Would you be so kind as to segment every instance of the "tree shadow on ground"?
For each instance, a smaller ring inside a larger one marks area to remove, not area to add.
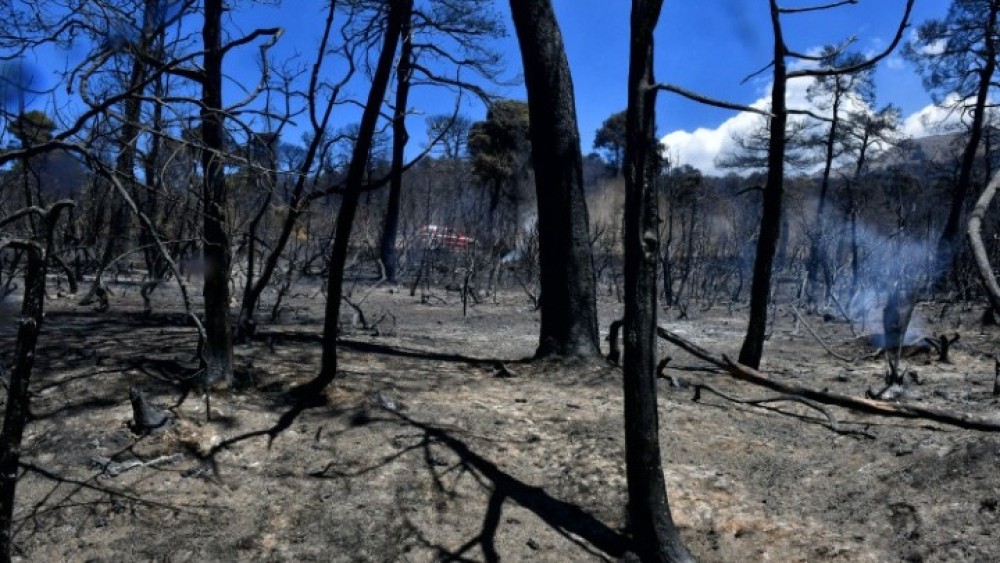
[[[460,354],[437,352],[430,350],[416,349],[362,341],[340,338],[337,343],[338,349],[360,353],[371,353],[403,358],[468,364],[472,365],[493,364],[500,361],[510,361],[493,358],[486,358],[467,356]],[[314,333],[269,330],[259,332],[252,337],[255,341],[267,343],[271,347],[288,344],[321,344],[321,335]]]
[[[469,561],[467,554],[478,546],[487,562],[495,562],[501,559],[496,546],[496,539],[504,504],[509,500],[532,512],[559,534],[596,557],[621,558],[631,549],[631,541],[628,536],[611,528],[578,505],[553,497],[542,488],[529,485],[500,469],[495,463],[476,453],[463,441],[444,428],[415,420],[400,412],[384,409],[392,418],[370,418],[369,422],[394,422],[414,428],[421,432],[418,443],[407,446],[380,461],[376,465],[349,472],[337,470],[333,461],[322,470],[310,473],[312,477],[330,479],[359,476],[392,462],[412,451],[421,450],[436,490],[443,493],[449,492],[442,478],[446,473],[470,473],[483,488],[491,491],[479,533],[454,550],[450,550],[429,540],[412,521],[406,522],[411,534],[427,547],[437,552],[441,561]],[[458,462],[450,466],[432,453],[432,445],[444,446],[458,457]]]

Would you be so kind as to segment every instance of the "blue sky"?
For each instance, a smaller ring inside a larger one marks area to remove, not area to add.
[[[770,62],[772,47],[767,0],[666,0],[656,37],[656,79],[734,102],[750,105],[768,94],[769,80],[766,73],[741,85],[741,79]],[[622,0],[554,0],[575,82],[579,124],[584,151],[590,151],[594,133],[604,119],[625,107],[630,2]],[[785,16],[785,31],[788,44],[795,50],[806,51],[856,35],[855,49],[872,53],[890,42],[906,0],[861,0],[858,4],[820,13]],[[314,0],[286,0],[281,3],[238,2],[228,24],[232,35],[258,27],[283,26],[287,31],[273,52],[279,61],[308,65],[318,42],[323,15],[321,3]],[[661,94],[658,106],[658,126],[661,136],[683,131],[688,143],[725,136],[722,127],[734,118],[735,112],[706,107],[670,94]],[[901,107],[905,116],[915,114],[931,103],[911,65],[895,55],[881,65],[877,77],[879,104],[891,102]],[[500,78],[511,79],[520,75],[520,59],[506,1],[495,2],[497,14],[507,23],[509,36],[495,45],[506,58],[507,73]],[[227,58],[227,71],[234,80],[251,85],[257,77],[256,47],[244,47]],[[413,93],[412,109],[425,115],[450,112],[454,102],[449,92],[424,88]],[[917,0],[912,20],[914,24],[945,14],[949,2],[942,0]],[[82,49],[65,52],[48,51],[34,59],[35,68],[63,67],[62,58],[78,56]],[[473,119],[481,119],[486,111],[480,104],[469,100],[462,110]],[[501,95],[524,99],[523,85],[497,88]],[[337,127],[358,119],[348,110],[335,119]],[[422,140],[422,121],[418,117],[411,126],[417,144]],[[358,83],[352,87],[356,98],[366,95],[366,84]],[[788,8],[816,3],[798,0],[786,0]],[[302,132],[293,130],[285,139],[294,142]],[[51,86],[56,78],[43,76],[40,83]],[[239,96],[239,90],[229,88],[230,102]]]
[[[767,0],[702,0],[698,2],[667,0],[657,31],[656,72],[658,80],[670,82],[722,99],[749,104],[766,95],[770,84],[766,73],[741,85],[742,78],[768,63],[773,51]],[[630,3],[623,0],[554,0],[574,78],[579,124],[585,152],[590,150],[595,131],[610,114],[625,108]],[[829,43],[839,43],[852,35],[857,37],[855,49],[870,53],[885,47],[894,35],[906,0],[861,0],[858,4],[823,12],[785,16],[786,42],[795,50],[807,51]],[[896,55],[882,64],[878,74],[879,103],[891,102],[901,107],[905,115],[913,114],[931,103],[912,67]],[[243,25],[284,25],[290,32],[281,40],[307,54],[316,34],[308,29],[320,19],[305,16],[315,4],[307,0],[286,0],[281,8],[256,8]],[[734,116],[734,112],[707,107],[667,94],[661,94],[658,106],[658,127],[662,136],[676,130],[713,129]],[[505,55],[509,77],[520,75],[520,58],[507,3],[500,0],[494,5],[508,27],[509,35],[496,46]],[[415,109],[430,114],[450,111],[452,101],[438,91],[417,92],[413,100]],[[913,23],[944,16],[949,2],[942,0],[917,0],[913,15]],[[504,96],[524,99],[523,85],[498,89]],[[482,118],[486,110],[473,103],[464,110],[475,119]],[[811,5],[815,2],[786,1],[788,7]]]

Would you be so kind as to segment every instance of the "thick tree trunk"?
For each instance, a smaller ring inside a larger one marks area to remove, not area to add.
[[[751,290],[749,323],[739,357],[740,363],[755,368],[759,367],[763,352],[774,259],[781,230],[787,115],[785,96],[786,88],[785,46],[781,29],[779,7],[771,0],[771,16],[774,35],[774,54],[770,133],[767,177],[763,195],[763,210],[756,252]]]
[[[226,148],[222,108],[222,76],[221,21],[223,6],[222,0],[206,0],[203,33],[205,51],[201,117],[203,181],[204,295],[206,343],[204,351],[205,369],[202,382],[209,385],[229,385],[232,381],[232,359],[233,347],[231,323],[229,282],[231,266],[231,252],[228,228],[228,193],[222,158]]]
[[[589,235],[589,220],[583,187],[582,160],[572,80],[561,35],[550,0],[511,0],[510,5],[521,51],[529,104],[530,130],[538,209],[538,228],[540,275],[541,326],[536,357],[561,356],[596,358],[600,356],[595,290],[596,286]]]
[[[975,105],[972,114],[972,120],[968,142],[963,153],[958,180],[952,193],[952,199],[948,217],[937,246],[935,264],[936,287],[942,288],[948,272],[953,268],[955,258],[959,251],[961,237],[960,226],[968,192],[972,182],[972,174],[980,142],[983,136],[984,125],[991,84],[996,67],[996,35],[999,3],[992,2],[984,33],[986,50],[984,54],[985,64],[978,72],[980,76]]]
[[[636,552],[643,562],[684,562],[694,560],[682,542],[671,516],[661,461],[655,370],[657,299],[658,216],[655,180],[658,145],[654,137],[656,92],[653,88],[653,34],[663,0],[633,0],[631,19],[631,41],[624,169],[626,186],[624,226],[625,274],[624,345],[623,382],[629,519]]]
[[[320,374],[303,391],[304,398],[315,399],[317,394],[335,378],[337,367],[337,351],[338,323],[344,272],[350,236],[366,173],[373,137],[392,71],[393,62],[403,23],[410,20],[413,0],[390,0],[382,48],[361,120],[345,182],[345,193],[339,210],[329,264],[327,300],[325,314]]]
[[[1000,316],[1000,287],[993,272],[986,249],[982,239],[982,221],[1000,185],[1000,173],[997,173],[991,180],[979,198],[969,219],[967,232],[982,284],[986,292],[988,300],[995,317]]]
[[[409,139],[406,123],[406,115],[412,70],[412,61],[413,51],[410,22],[408,18],[402,22],[400,56],[396,72],[397,81],[393,122],[393,141],[388,200],[381,241],[380,256],[387,281],[395,283],[397,276],[398,256],[396,242],[398,232],[404,158],[404,151]]]

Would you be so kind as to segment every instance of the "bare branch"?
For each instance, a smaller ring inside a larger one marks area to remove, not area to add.
[[[651,86],[652,89],[672,92],[694,101],[719,108],[750,112],[768,117],[773,117],[770,112],[751,106],[733,103],[707,97],[674,85],[666,83],[659,83]]]
[[[780,8],[778,13],[785,14],[794,14],[826,10],[848,5],[854,5],[858,4],[858,0],[841,0],[829,4],[796,8]]]
[[[744,84],[753,78],[763,73],[774,66],[774,62],[772,61],[760,69],[748,75],[742,79],[740,83]]]
[[[894,50],[901,40],[906,29],[909,25],[909,19],[913,9],[914,0],[907,0],[906,8],[895,35],[889,46],[884,50],[878,54],[860,63],[844,67],[840,67],[821,69],[808,69],[789,72],[786,78],[835,76],[845,74],[849,74],[863,70],[874,65],[886,57]]]

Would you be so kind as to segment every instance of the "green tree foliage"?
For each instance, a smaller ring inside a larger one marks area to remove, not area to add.
[[[529,164],[530,150],[528,107],[525,102],[514,100],[501,100],[490,105],[486,120],[474,123],[469,130],[468,149],[472,159],[473,173],[482,183],[492,185],[490,209],[494,211],[499,203],[503,187],[510,180],[523,174]]]
[[[996,64],[997,31],[994,16],[992,26],[990,15],[998,10],[996,0],[954,0],[945,18],[928,20],[918,27],[914,38],[905,45],[903,51],[904,56],[916,65],[926,87],[935,97],[935,101],[939,103],[952,92],[964,99],[975,96],[982,80],[991,78],[982,74],[988,67]]]
[[[18,140],[22,146],[38,145],[52,139],[52,133],[56,127],[55,123],[45,112],[38,110],[32,110],[20,115],[11,125],[11,132]]]
[[[606,119],[596,133],[593,145],[594,149],[601,151],[609,162],[615,175],[620,172],[626,141],[626,110],[614,114]]]
[[[995,89],[994,78],[998,60],[998,16],[1000,4],[997,0],[954,0],[945,19],[927,21],[918,28],[916,39],[906,45],[904,54],[915,63],[923,77],[925,86],[933,93],[937,101],[952,93],[957,93],[963,104],[971,108],[971,120],[968,140],[962,159],[958,178],[954,186],[949,214],[936,250],[936,267],[939,285],[945,278],[945,274],[954,268],[954,260],[961,244],[960,230],[966,197],[973,182],[974,164],[984,132],[985,115],[991,90]]]

